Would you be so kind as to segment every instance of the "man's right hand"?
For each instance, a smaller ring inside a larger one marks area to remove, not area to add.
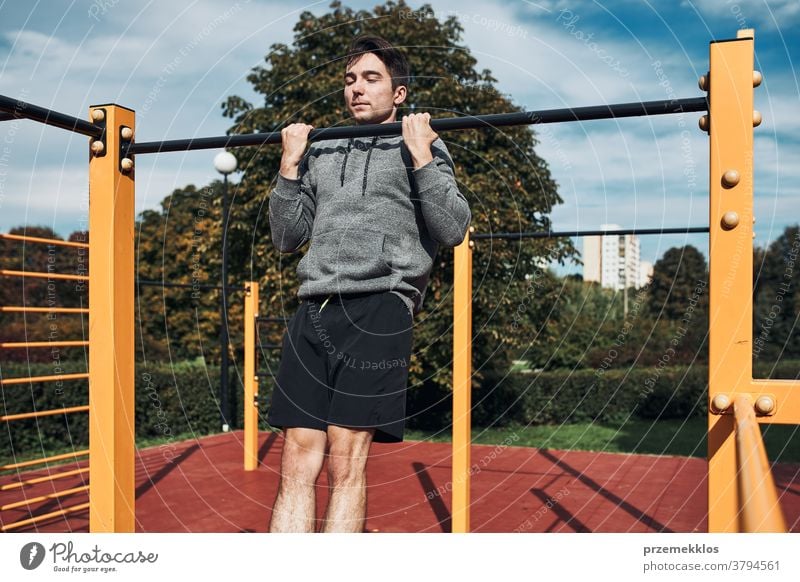
[[[280,173],[284,178],[291,179],[297,179],[299,174],[298,169],[306,148],[308,141],[308,136],[313,126],[301,123],[293,123],[281,130],[282,144],[283,151],[280,168]]]

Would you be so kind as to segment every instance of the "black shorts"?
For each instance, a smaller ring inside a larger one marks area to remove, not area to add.
[[[409,362],[411,354],[413,318],[405,302],[394,292],[380,292],[305,298],[290,320],[283,338],[281,360],[267,418],[269,424],[276,428],[304,427],[326,431],[329,424],[357,429],[375,428],[374,442],[402,442],[405,422],[406,396]]]

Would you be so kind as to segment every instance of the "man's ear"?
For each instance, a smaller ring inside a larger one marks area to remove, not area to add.
[[[401,105],[406,100],[407,96],[407,87],[403,85],[399,85],[394,91],[393,104],[397,106]]]

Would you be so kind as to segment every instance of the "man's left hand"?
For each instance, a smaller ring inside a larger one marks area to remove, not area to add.
[[[429,163],[433,158],[431,151],[431,146],[438,137],[438,133],[434,132],[430,125],[430,121],[431,117],[429,113],[413,113],[402,117],[402,134],[404,141],[410,152],[415,169],[419,168]]]

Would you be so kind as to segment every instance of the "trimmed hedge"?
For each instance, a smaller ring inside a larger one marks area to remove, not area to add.
[[[476,426],[500,426],[512,423],[535,424],[557,424],[587,422],[617,423],[630,417],[644,420],[675,419],[706,415],[707,366],[612,369],[599,373],[595,370],[551,371],[534,374],[513,373],[502,380],[487,378],[483,385],[473,391],[472,423]],[[136,365],[136,438],[169,438],[187,434],[204,435],[220,432],[220,415],[218,399],[219,369],[197,361],[171,365]],[[16,456],[43,456],[70,446],[84,449],[88,444],[88,414],[79,413],[8,422],[0,458],[8,460]],[[66,381],[61,384],[8,385],[3,391],[4,414],[82,405],[88,402],[87,381]],[[411,389],[408,394],[407,428],[434,430],[448,429],[452,418],[452,399],[449,391],[428,386]],[[2,367],[3,378],[54,374],[53,364],[9,364]],[[755,377],[798,378],[799,362],[786,362],[775,367],[756,366]],[[240,426],[242,391],[233,374],[230,386],[233,428]],[[265,374],[260,390],[263,404],[269,400],[272,383]],[[262,420],[266,408],[262,404]]]
[[[219,368],[208,366],[201,362],[183,362],[172,366],[136,364],[136,402],[135,417],[137,438],[168,438],[188,433],[202,435],[221,431],[220,409],[217,397],[219,386]],[[43,456],[68,447],[85,448],[88,444],[88,413],[74,413],[8,422],[0,454],[0,458],[9,459],[15,456]],[[54,409],[88,404],[88,384],[85,379],[60,383],[48,382],[29,385],[12,385],[4,388],[4,414]],[[55,374],[52,364],[5,364],[2,369],[3,378],[46,375]],[[230,384],[232,418],[238,419],[241,411],[241,390],[233,380]],[[63,373],[84,372],[84,369],[65,369]]]
[[[644,420],[675,419],[706,416],[707,412],[707,389],[708,367],[702,364],[690,367],[609,369],[601,373],[593,369],[559,370],[528,374],[513,373],[502,379],[487,379],[481,386],[472,390],[472,421],[474,426],[502,426],[512,423],[533,424],[558,424],[588,422],[617,423],[629,418]],[[409,428],[427,429],[444,429],[450,424],[452,400],[449,393],[421,388],[409,392]],[[800,361],[787,361],[774,366],[757,364],[754,368],[754,377],[800,378]]]

